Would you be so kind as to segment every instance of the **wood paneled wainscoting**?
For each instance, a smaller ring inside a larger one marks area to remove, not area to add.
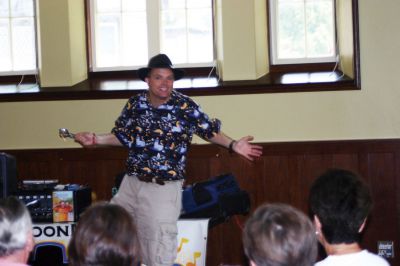
[[[258,161],[251,163],[236,155],[231,155],[224,149],[214,145],[192,145],[188,158],[187,175],[187,184],[206,179],[223,173],[232,172],[236,177],[242,188],[251,194],[252,211],[263,202],[282,202],[291,204],[308,213],[308,192],[313,179],[330,167],[343,168],[356,172],[365,178],[371,189],[374,201],[374,207],[361,243],[372,252],[377,252],[377,241],[394,241],[395,258],[389,260],[392,265],[400,265],[400,250],[399,246],[400,230],[400,140],[365,140],[263,143],[264,155]],[[89,149],[78,148],[70,149],[6,150],[5,152],[16,155],[19,179],[57,179],[62,183],[88,184],[101,200],[110,200],[116,174],[124,171],[124,165],[127,152],[121,148],[95,148]],[[210,229],[209,233],[207,253],[207,266],[215,266],[223,264],[236,265],[247,265],[241,242],[241,228],[247,217],[240,216]]]

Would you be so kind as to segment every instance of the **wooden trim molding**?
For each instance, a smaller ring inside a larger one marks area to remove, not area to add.
[[[329,91],[348,90],[357,90],[361,89],[355,80],[348,77],[339,72],[334,73],[330,72],[301,72],[297,73],[270,73],[256,80],[234,81],[220,81],[215,77],[187,77],[177,82],[175,88],[186,95],[191,96],[206,96],[229,95],[274,93],[291,92]],[[49,87],[43,88],[34,83],[29,83],[18,86],[14,84],[0,84],[0,102],[41,101],[70,100],[113,99],[127,99],[133,95],[146,89],[146,84],[140,80],[127,77],[128,73],[124,73],[118,78],[99,78],[96,73],[90,78],[75,85],[70,87]],[[337,77],[337,80],[332,81],[332,77]]]

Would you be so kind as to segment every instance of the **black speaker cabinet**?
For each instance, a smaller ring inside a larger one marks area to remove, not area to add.
[[[6,198],[6,197],[15,193],[17,189],[17,177],[16,160],[14,156],[7,154],[3,152],[0,152],[0,198]]]

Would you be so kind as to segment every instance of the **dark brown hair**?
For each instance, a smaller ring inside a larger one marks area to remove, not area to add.
[[[315,180],[312,185],[310,192],[310,198],[309,202],[312,213],[317,216],[321,223],[323,234],[328,243],[335,244],[347,243],[348,244],[358,242],[360,237],[359,230],[361,226],[367,217],[372,207],[372,200],[368,186],[363,180],[355,174],[349,171],[341,169],[330,169]]]
[[[69,258],[71,266],[128,266],[137,265],[139,258],[139,247],[137,237],[137,231],[131,216],[127,211],[120,206],[114,204],[102,203],[96,203],[90,207],[84,212],[79,221],[69,244]]]

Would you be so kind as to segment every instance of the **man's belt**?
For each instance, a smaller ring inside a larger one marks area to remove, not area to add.
[[[155,183],[161,185],[165,185],[165,181],[162,179],[157,177],[145,176],[137,176],[137,178],[141,181],[151,183]]]

